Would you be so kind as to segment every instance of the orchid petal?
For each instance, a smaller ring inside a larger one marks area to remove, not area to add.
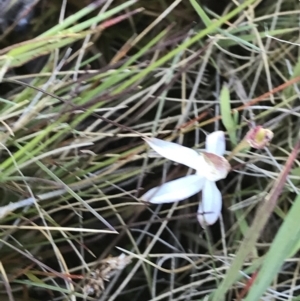
[[[206,152],[202,152],[202,154],[206,162],[206,165],[203,165],[199,167],[201,168],[197,168],[197,174],[202,175],[208,180],[213,182],[218,181],[227,177],[229,171],[230,171],[231,167],[229,163],[224,157],[217,155],[213,153]]]
[[[223,131],[216,131],[212,133],[208,135],[207,135],[205,144],[206,148],[206,151],[220,156],[223,156],[225,152],[226,143],[225,142],[225,136]]]
[[[177,179],[163,184],[161,186],[155,187],[146,192],[141,198],[144,201],[157,204],[164,203],[170,203],[178,201],[183,200],[197,193],[202,189],[205,182],[204,178],[198,175],[194,174]]]
[[[155,138],[148,138],[144,139],[152,149],[162,156],[168,159],[187,166],[191,168],[195,169],[203,164],[206,165],[204,158],[195,151],[189,148],[183,146],[179,144],[162,140]]]
[[[199,203],[197,218],[202,227],[204,227],[207,225],[211,225],[215,223],[218,219],[221,213],[222,205],[222,197],[220,192],[215,183],[215,182],[210,181],[206,180],[203,187],[202,196],[202,200],[200,204]]]

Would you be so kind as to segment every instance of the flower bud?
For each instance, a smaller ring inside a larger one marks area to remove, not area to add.
[[[261,149],[268,145],[269,143],[272,139],[274,135],[272,131],[268,129],[266,129],[261,126],[255,126],[255,127],[249,130],[245,137],[245,141],[252,147],[256,149]]]

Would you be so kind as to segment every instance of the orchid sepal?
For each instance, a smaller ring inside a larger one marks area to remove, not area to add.
[[[202,190],[205,179],[197,174],[193,174],[195,175],[190,175],[171,181],[165,183],[160,186],[151,189],[141,196],[141,199],[146,202],[157,204],[166,203],[170,203],[186,199]]]

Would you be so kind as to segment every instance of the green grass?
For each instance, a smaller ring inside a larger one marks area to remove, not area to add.
[[[214,0],[208,8],[200,1],[143,0],[137,1],[96,1],[98,5],[87,5],[69,0],[66,7],[41,0],[31,24],[23,34],[14,31],[0,36],[0,143],[1,149],[0,172],[0,247],[1,301],[22,300],[141,300],[298,300],[299,210],[299,129],[298,80],[289,82],[299,75],[299,4],[294,1],[240,1],[240,5],[228,4],[220,16],[213,8]],[[231,155],[232,170],[227,178],[217,183],[223,198],[222,219],[213,226],[203,230],[197,222],[196,213],[201,194],[177,203],[165,205],[146,205],[138,198],[147,190],[161,183],[186,175],[188,170],[154,154],[141,138],[154,136],[198,149],[204,148],[205,134],[215,130],[225,130],[227,143],[227,157]],[[248,148],[231,153],[243,139],[252,123],[273,130],[274,137],[270,145],[260,150]],[[85,296],[83,290],[93,282],[100,286],[99,295]],[[272,90],[283,84],[279,91]]]

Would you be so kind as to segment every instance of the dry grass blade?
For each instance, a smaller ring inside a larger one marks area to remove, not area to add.
[[[0,251],[1,265],[0,300],[8,301],[65,300],[131,301],[142,300],[232,300],[238,298],[261,298],[265,300],[292,300],[298,297],[299,269],[299,244],[291,240],[286,233],[297,208],[300,182],[300,161],[296,151],[300,125],[299,84],[300,77],[299,48],[299,23],[300,5],[291,0],[202,1],[140,0],[55,1],[31,0],[32,9],[20,26],[18,18],[6,20],[8,30],[0,29],[3,38],[0,42],[0,219]],[[226,157],[232,168],[226,178],[216,182],[222,201],[222,214],[215,224],[204,229],[199,226],[196,213],[202,198],[202,192],[174,204],[149,204],[141,200],[141,196],[164,183],[191,175],[195,170],[153,154],[143,140],[154,137],[179,144],[198,151],[204,151],[206,135],[219,130],[226,131]],[[0,13],[0,20],[13,15]],[[273,252],[279,246],[282,251],[280,256]],[[132,267],[125,268],[133,257]],[[253,280],[257,274],[259,284]]]

